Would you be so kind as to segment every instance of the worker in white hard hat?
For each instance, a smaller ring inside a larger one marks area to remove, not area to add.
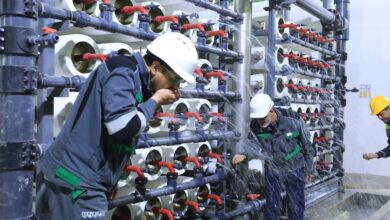
[[[376,158],[385,158],[390,157],[390,100],[384,96],[380,95],[382,96],[376,96],[371,99],[370,104],[371,111],[371,115],[376,116],[383,122],[386,124],[386,132],[388,139],[388,146],[381,150],[375,153],[364,153],[363,156],[364,159],[369,160]]]
[[[38,193],[37,214],[45,215],[50,219],[80,219],[84,218],[99,219],[107,219],[108,199],[113,197],[117,183],[131,155],[135,154],[135,146],[138,136],[147,126],[156,109],[161,105],[172,103],[179,99],[179,85],[182,80],[191,83],[195,82],[194,72],[198,61],[198,55],[194,44],[183,34],[171,32],[161,35],[148,45],[146,55],[142,56],[138,53],[130,55],[119,55],[109,58],[94,71],[90,75],[82,89],[60,133],[51,146],[40,160],[37,166],[44,176],[43,191]]]
[[[310,137],[305,126],[301,121],[291,117],[285,117],[274,107],[274,103],[267,94],[256,94],[251,100],[250,105],[251,131],[250,139],[255,135],[260,145],[265,161],[264,172],[266,187],[266,203],[264,215],[265,219],[270,220],[280,220],[281,199],[282,185],[286,186],[285,187],[288,199],[288,220],[303,220],[305,207],[304,195],[305,183],[305,175],[308,181],[312,182],[314,178],[313,153],[313,149],[310,142]],[[247,155],[243,152],[234,156],[232,160],[234,166],[252,155]]]

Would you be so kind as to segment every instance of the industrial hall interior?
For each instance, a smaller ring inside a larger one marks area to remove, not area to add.
[[[390,131],[389,44],[390,24],[385,17],[390,7],[390,1],[338,0],[0,0],[0,220],[236,220],[390,220]]]

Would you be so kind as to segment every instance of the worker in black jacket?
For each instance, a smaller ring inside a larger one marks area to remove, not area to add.
[[[155,112],[160,105],[174,103],[180,96],[178,90],[181,79],[191,83],[195,83],[194,70],[197,65],[198,57],[195,45],[184,35],[172,32],[161,35],[148,45],[146,55],[141,56],[138,52],[130,56],[120,55],[108,59],[93,71],[81,91],[59,135],[38,163],[39,170],[44,174],[44,182],[37,194],[37,213],[49,219],[102,219],[107,219],[108,201],[110,193],[114,189],[124,167],[135,150],[138,134],[142,132]]]
[[[302,121],[289,117],[283,116],[277,109],[273,108],[274,104],[270,97],[265,94],[256,94],[252,99],[250,103],[251,133],[248,138],[256,138],[262,150],[262,155],[265,160],[264,171],[266,187],[266,204],[264,216],[266,220],[280,220],[281,197],[282,187],[284,184],[288,199],[288,220],[302,220],[304,217],[305,203],[304,199],[305,177],[310,183],[314,178],[313,153],[313,149],[310,142],[310,136]],[[231,163],[234,165],[239,163],[248,157],[252,157],[254,155],[247,155],[243,152],[234,156]]]

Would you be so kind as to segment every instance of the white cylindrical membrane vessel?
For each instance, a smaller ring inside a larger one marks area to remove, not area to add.
[[[204,197],[203,195],[206,195],[211,193],[210,185],[209,184],[205,184],[196,188],[188,189],[187,191],[189,200],[199,203],[201,211],[203,211],[205,208],[209,203],[209,199]],[[179,184],[191,181],[194,179],[190,177],[187,177],[179,176],[177,180],[178,185]]]
[[[305,115],[306,117],[306,121],[305,119],[307,125],[311,124],[310,123],[311,116],[310,118],[312,111],[312,109],[310,105],[303,105],[303,109],[302,109],[305,114],[307,115]]]
[[[289,62],[287,57],[284,57],[284,54],[287,54],[287,49],[282,47],[281,45],[276,45],[276,52],[274,57],[271,58],[275,61],[275,67],[276,71],[281,71],[283,68],[283,66],[289,66]],[[260,60],[257,62],[255,62],[255,60],[252,61],[251,68],[257,70],[264,70],[268,69],[265,62],[265,58],[261,60]],[[254,53],[261,53],[261,51],[262,49],[256,49],[252,52]],[[268,56],[270,55],[266,54],[264,55]]]
[[[287,28],[281,28],[280,25],[292,23],[288,21],[287,21],[281,16],[277,16],[276,19],[276,25],[275,29],[277,30],[276,33],[276,37],[278,40],[283,39],[283,34],[288,34],[289,36],[290,32],[290,29],[286,27]]]
[[[71,11],[75,11],[80,10],[92,16],[98,17],[100,16],[100,12],[99,5],[102,1],[101,0],[95,1],[90,4],[86,4],[83,0],[56,0],[55,2],[55,6],[58,8],[66,9]]]
[[[288,91],[288,87],[287,89],[286,85],[288,82],[288,78],[286,76],[276,75],[275,78],[274,86],[275,94],[274,92],[275,98],[282,98],[284,96],[291,96]]]
[[[131,209],[132,219],[137,220],[159,220],[163,217],[159,214],[153,212],[153,208],[162,208],[161,200],[157,197],[158,198],[152,198],[147,201],[141,202],[139,203],[131,204]]]
[[[150,147],[152,148],[140,149],[136,149],[136,154],[131,156],[131,160],[133,165],[148,169],[150,171],[147,173],[145,173],[145,177],[150,181],[155,181],[159,178],[162,173],[162,171],[161,167],[152,164],[152,162],[157,161],[163,161],[163,152],[161,148],[159,147]],[[137,174],[132,172],[128,177],[130,182],[134,182],[134,181],[137,176]]]
[[[260,73],[256,74],[252,74],[250,77],[250,83],[252,90],[253,88],[254,93],[264,93],[265,87],[265,79],[264,74]]]
[[[210,153],[213,151],[209,142],[200,142],[198,143],[190,143],[188,144],[190,151],[190,156],[199,158],[201,159],[204,154]],[[188,169],[192,170],[194,167],[194,165],[190,163],[189,165],[188,163]],[[205,164],[201,167],[203,167],[203,170],[207,170],[208,166],[208,164]]]
[[[67,97],[55,97],[54,100],[54,104],[53,119],[54,117],[53,126],[53,133],[55,137],[58,135],[64,124],[66,119],[72,108],[76,100],[79,93],[77,92],[69,92],[69,96]]]
[[[180,144],[182,145],[164,146],[161,147],[163,151],[164,159],[165,161],[170,162],[176,164],[180,164],[182,167],[182,169],[175,169],[178,174],[181,175],[188,169],[187,162],[179,161],[180,157],[185,157],[190,155],[190,151],[188,145],[186,144]],[[168,172],[167,168],[162,168],[164,174]]]
[[[198,62],[197,67],[202,69],[203,70],[208,71],[212,71],[213,69],[212,65],[210,61],[205,59],[199,59]],[[206,84],[205,85],[205,90],[218,90],[218,78],[214,77],[210,77],[212,78],[208,79],[208,83]],[[182,82],[180,85],[181,88],[192,89],[196,88],[196,84],[190,84],[187,82]]]
[[[298,109],[300,105],[295,103],[291,103],[290,107],[293,111],[297,112]]]
[[[210,102],[208,100],[204,99],[194,99],[190,98],[192,99],[186,99],[189,104],[189,112],[196,112],[202,114],[200,115],[211,112],[212,108],[212,106]],[[201,128],[207,130],[210,126],[212,122],[212,117],[203,117],[203,121],[201,124]],[[195,129],[196,129],[197,120],[194,118],[189,118],[188,121],[187,128],[192,130]]]
[[[180,19],[179,20],[180,27],[181,26],[185,24],[189,24],[198,23],[198,21],[196,18],[192,18],[189,16],[185,17],[184,17]],[[180,32],[185,35],[189,38],[191,39],[195,37],[196,38],[197,31],[194,29],[190,29],[192,30],[182,31]],[[180,10],[176,10],[172,12],[172,15],[178,16],[187,15],[191,14],[191,13],[184,11]],[[171,31],[169,27],[168,30],[169,31]]]
[[[155,111],[157,112],[170,113],[175,114],[187,112],[189,111],[189,103],[185,100],[187,99],[179,99],[179,100],[169,105],[164,105]],[[169,117],[163,117],[159,119],[157,118],[152,119],[149,123],[149,129],[147,133],[150,134],[156,134],[162,132],[165,134],[169,131],[169,127],[168,127],[170,119]],[[188,123],[185,124],[180,126],[178,130],[179,131],[183,131],[187,129],[187,125]]]
[[[154,32],[155,33],[160,34],[164,33],[168,31],[169,26],[168,22],[164,22],[160,24],[155,23],[154,24],[153,19],[158,16],[163,16],[167,15],[165,10],[163,6],[160,3],[152,1],[148,1],[150,2],[145,2],[141,3],[142,6],[146,6],[151,5],[158,6],[158,7],[151,9],[148,10],[148,14],[151,18],[152,19],[152,23],[150,24],[150,28],[149,30]],[[139,24],[138,16],[138,12],[137,12],[135,13],[134,13],[137,20],[136,23],[137,28]]]
[[[128,55],[133,53],[133,51],[131,47],[127,44],[123,43],[107,43],[103,44],[98,44],[98,46],[100,53],[105,54],[126,54]]]
[[[215,23],[211,25],[206,25],[204,28],[206,32],[209,31],[217,30],[219,29],[219,25],[218,23],[214,21],[209,21],[211,20],[203,18],[198,20],[198,23]],[[215,36],[209,36],[211,37],[206,37],[206,45],[211,46],[214,44],[215,40]],[[195,33],[191,39],[195,44],[198,40],[198,37],[196,33],[199,30],[195,29]]]
[[[81,75],[88,78],[89,74],[102,62],[99,60],[87,61],[83,61],[81,58],[82,55],[86,53],[100,53],[97,45],[93,39],[85,35],[75,34],[67,35],[60,36],[59,41],[55,46],[55,74],[57,75],[70,76]]]
[[[162,207],[171,211],[174,215],[174,217],[180,218],[180,216],[183,216],[187,210],[188,208],[187,206],[182,203],[182,201],[189,200],[189,198],[188,191],[186,190],[184,191],[180,191],[170,195],[159,197],[161,201],[162,205]]]
[[[131,6],[135,5],[135,4],[134,0],[111,0],[111,2],[114,6],[115,7],[115,11],[113,15],[113,22],[120,23],[120,24],[132,27],[135,27],[137,23],[138,19],[138,14],[134,13],[130,14],[125,14],[121,13],[121,9],[126,6]]]

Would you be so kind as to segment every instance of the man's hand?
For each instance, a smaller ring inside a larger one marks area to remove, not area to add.
[[[365,153],[364,155],[363,153],[363,158],[367,160],[374,159],[374,158],[378,158],[379,156],[375,153]]]
[[[157,102],[157,105],[163,105],[170,104],[176,101],[180,98],[180,94],[178,90],[174,90],[174,91],[167,89],[160,89],[155,92],[155,93],[151,98]]]
[[[313,174],[308,174],[306,177],[307,182],[312,183],[314,181],[315,177],[315,175]]]
[[[232,165],[235,165],[242,162],[242,161],[246,159],[246,156],[241,154],[236,154],[232,159]]]

